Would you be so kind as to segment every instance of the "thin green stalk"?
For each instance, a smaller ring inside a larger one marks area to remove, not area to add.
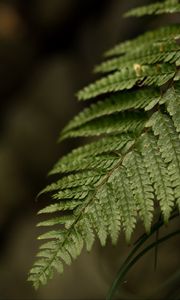
[[[145,234],[144,234],[135,242],[135,246],[128,256],[127,258],[121,266],[113,283],[107,295],[106,300],[110,300],[114,294],[120,281],[119,276],[123,273],[124,275],[124,272],[127,268],[127,264],[128,265],[135,254],[139,249],[152,235],[155,232],[164,225],[163,220],[158,220],[158,222],[154,224],[149,235]],[[173,214],[170,219],[173,219],[179,215],[178,213]],[[154,246],[158,244],[161,239],[159,241],[155,241],[153,244]],[[141,254],[143,251],[142,249]]]
[[[178,231],[175,231],[152,243],[145,248],[138,254],[136,255],[134,259],[132,259],[129,263],[118,275],[114,281],[112,286],[107,295],[106,300],[111,300],[115,293],[115,290],[116,292],[118,286],[124,277],[128,272],[140,258],[144,255],[150,250],[154,247],[157,245],[155,244],[160,244],[164,242],[174,236],[178,234],[180,234],[180,230],[176,230]]]

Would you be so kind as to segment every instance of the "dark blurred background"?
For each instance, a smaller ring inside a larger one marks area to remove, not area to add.
[[[92,74],[93,66],[102,60],[102,53],[119,41],[133,37],[137,34],[157,25],[157,21],[151,18],[133,19],[122,19],[121,15],[132,5],[144,3],[149,1],[137,1],[130,3],[124,0],[33,0],[6,0],[0,2],[0,299],[6,300],[13,299],[104,299],[109,286],[122,260],[130,249],[124,245],[123,237],[115,248],[110,245],[103,249],[97,243],[90,254],[83,252],[82,256],[70,267],[66,267],[63,276],[57,276],[46,286],[35,292],[27,280],[27,274],[32,264],[38,245],[36,238],[40,231],[35,226],[38,220],[36,216],[37,211],[47,203],[48,199],[35,200],[37,194],[50,180],[45,176],[58,158],[79,144],[75,141],[68,141],[58,145],[56,142],[60,131],[70,118],[83,106],[77,102],[74,95],[76,91],[95,78]],[[174,239],[159,248],[158,269],[155,273],[153,269],[154,259],[153,253],[148,254],[129,275],[122,288],[121,299],[131,299],[148,298],[160,284],[175,272],[179,268],[178,240]],[[177,287],[177,277],[175,273],[175,279],[158,294],[164,297]],[[160,18],[158,22],[163,22],[165,18]],[[170,18],[173,22],[177,20]]]

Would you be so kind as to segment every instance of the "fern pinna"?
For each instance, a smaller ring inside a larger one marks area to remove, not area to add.
[[[148,233],[152,226],[154,211],[154,204],[159,205],[165,223],[167,223],[174,207],[180,208],[180,75],[179,71],[180,61],[180,26],[173,24],[145,33],[132,40],[119,44],[106,53],[107,60],[94,69],[98,72],[105,73],[101,79],[86,87],[77,94],[79,100],[95,100],[92,104],[73,119],[65,128],[61,134],[60,140],[76,137],[100,136],[92,142],[74,150],[57,162],[50,174],[60,174],[60,179],[43,190],[52,194],[53,203],[38,213],[53,215],[49,219],[38,224],[52,229],[38,238],[47,241],[40,246],[37,260],[31,270],[28,279],[33,282],[34,287],[38,288],[40,284],[45,284],[53,275],[54,269],[61,273],[63,269],[63,263],[70,265],[72,260],[78,256],[85,244],[88,251],[92,248],[96,234],[103,246],[106,242],[109,235],[114,245],[118,241],[120,230],[124,232],[127,241],[129,242],[138,220],[140,219]],[[133,16],[139,16],[149,14],[172,13],[180,11],[180,3],[175,0],[168,0],[132,10],[126,15]]]

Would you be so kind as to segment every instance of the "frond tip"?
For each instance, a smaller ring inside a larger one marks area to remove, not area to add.
[[[175,13],[180,12],[180,5],[178,0],[165,0],[167,1],[154,3],[149,5],[140,7],[133,9],[124,15],[127,17],[133,16],[138,17],[147,15],[151,15],[156,14],[156,15],[160,14],[169,13]]]
[[[159,211],[162,215],[165,223],[167,223],[175,206],[180,210],[180,85],[179,81],[180,47],[178,40],[180,36],[180,25],[170,25],[160,29],[149,32],[131,41],[126,41],[107,52],[107,56],[117,56],[97,67],[97,71],[105,73],[111,72],[78,93],[79,100],[95,100],[98,95],[98,100],[92,104],[78,115],[65,127],[60,136],[61,140],[74,137],[95,137],[95,140],[76,149],[59,160],[49,174],[56,174],[60,179],[46,187],[41,193],[50,193],[53,203],[40,210],[39,214],[51,216],[46,220],[41,222],[37,225],[51,229],[41,235],[38,239],[45,242],[40,246],[36,261],[30,271],[28,280],[33,282],[35,288],[47,283],[48,279],[52,278],[55,269],[62,274],[64,264],[70,265],[73,259],[79,256],[84,246],[90,252],[97,235],[103,247],[109,238],[116,245],[120,232],[124,233],[126,240],[129,244],[138,220],[142,223],[147,234],[151,231],[155,211]],[[166,0],[141,8],[130,11],[129,15],[159,14],[166,12],[179,12],[178,0]]]

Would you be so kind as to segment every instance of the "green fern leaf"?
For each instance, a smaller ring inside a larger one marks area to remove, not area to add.
[[[167,41],[155,42],[150,45],[145,45],[144,47],[138,48],[136,49],[138,50],[133,50],[126,54],[126,55],[115,58],[105,62],[95,68],[95,72],[109,72],[113,71],[127,67],[130,67],[135,64],[145,64],[143,65],[149,64],[153,64],[161,62],[167,63],[168,62],[172,63],[177,61],[180,57],[180,51],[179,47],[174,40],[170,40],[172,41]]]
[[[160,86],[164,84],[169,80],[173,78],[176,70],[174,66],[169,64],[153,65],[152,66],[148,65],[143,65],[135,64],[133,66],[121,69],[121,70],[107,76],[86,87],[78,93],[79,100],[87,100],[103,94],[130,89],[137,84],[141,86],[146,86],[153,85]]]
[[[136,204],[134,200],[133,193],[131,187],[131,185],[126,169],[121,168],[117,170],[112,175],[109,180],[111,182],[113,191],[114,201],[117,201],[119,206],[119,212],[121,217],[121,221],[124,232],[125,232],[126,240],[129,243],[137,221],[137,209]]]
[[[131,143],[133,143],[133,137],[129,134],[122,134],[120,135],[112,136],[108,136],[101,139],[97,141],[78,148],[74,150],[69,154],[59,160],[50,173],[49,172],[50,175],[55,174],[67,172],[78,171],[84,169],[88,164],[91,169],[91,160],[92,154],[95,159],[97,156],[97,164],[99,160],[99,155],[111,153],[119,153],[120,150],[127,144],[131,146]],[[93,163],[94,165],[94,160]]]
[[[160,14],[169,13],[173,13],[180,12],[180,5],[178,0],[167,0],[163,2],[159,2],[145,6],[139,7],[131,10],[127,13],[124,15],[127,17],[133,16],[140,17],[140,16],[156,14],[156,15]]]
[[[131,185],[132,191],[133,189],[134,198],[136,202],[136,206],[139,212],[139,214],[144,224],[146,231],[149,232],[151,227],[153,215],[152,213],[153,209],[153,201],[154,199],[153,190],[150,179],[142,158],[141,159],[141,155],[134,151],[130,153],[126,156],[126,158],[123,163],[126,168],[127,168],[127,172],[130,179]]]
[[[80,186],[84,186],[90,184],[94,184],[98,181],[101,176],[100,172],[92,171],[85,171],[87,172],[75,174],[64,177],[55,183],[52,184],[46,187],[42,192],[42,193],[54,191],[59,190],[59,189],[64,190]]]
[[[103,63],[96,69],[99,71],[112,73],[91,84],[78,93],[79,100],[93,100],[98,96],[98,101],[92,104],[72,120],[61,133],[60,140],[73,137],[95,137],[95,140],[76,149],[59,160],[50,173],[59,175],[57,181],[46,187],[40,194],[50,193],[53,203],[40,210],[39,214],[51,216],[37,225],[51,229],[38,237],[43,243],[39,248],[37,259],[29,274],[29,280],[33,282],[35,288],[47,283],[48,279],[52,278],[54,270],[63,273],[64,263],[70,265],[74,259],[79,256],[84,246],[90,251],[97,235],[103,247],[110,236],[113,244],[117,244],[119,233],[124,232],[127,242],[129,243],[138,221],[142,222],[147,233],[151,230],[155,210],[161,212],[166,224],[175,205],[180,209],[180,76],[180,49],[178,40],[180,36],[180,25],[170,25],[144,34],[131,41],[124,42],[107,52],[107,56],[120,56]],[[130,11],[128,15],[139,15],[179,12],[179,1],[167,0]]]
[[[89,251],[91,250],[95,240],[95,236],[93,228],[91,222],[91,218],[89,216],[85,215],[85,217],[80,220],[79,223],[79,231],[81,232],[84,239],[87,251]]]
[[[66,138],[78,137],[97,136],[105,134],[118,134],[124,132],[136,132],[141,131],[146,120],[146,115],[139,113],[127,112],[129,113],[110,116],[102,117],[94,121],[81,126],[79,128],[65,132],[63,132],[61,136],[61,140],[68,139]]]
[[[143,34],[132,40],[126,41],[119,44],[114,47],[106,52],[105,55],[106,57],[120,55],[124,53],[135,52],[141,51],[142,48],[150,46],[154,43],[165,41],[169,42],[168,41],[173,39],[175,40],[179,38],[180,34],[180,26],[178,25],[171,25],[164,27],[159,27],[161,28],[151,31],[149,31]]]
[[[40,214],[47,214],[52,213],[69,210],[74,210],[77,206],[81,204],[81,202],[79,201],[63,201],[59,203],[52,204],[42,209],[37,213]],[[65,198],[67,197],[63,197],[63,199]],[[73,198],[73,196],[70,197]],[[78,199],[80,198],[79,196]]]
[[[131,109],[140,109],[144,108],[149,105],[150,102],[155,100],[157,97],[157,101],[160,100],[160,93],[155,89],[142,89],[137,91],[124,93],[125,94],[120,94],[118,93],[114,95],[109,98],[91,105],[89,108],[87,108],[74,118],[64,129],[62,134],[65,133],[70,130],[78,127],[97,118],[101,117],[105,115],[109,115]]]
[[[170,216],[171,211],[174,204],[174,194],[171,182],[171,179],[169,174],[167,170],[167,165],[159,152],[158,143],[157,139],[151,134],[145,134],[141,140],[142,144],[141,150],[143,155],[146,167],[150,175],[152,184],[153,182],[155,195],[157,200],[160,202],[161,210],[163,214],[165,222],[167,222]]]
[[[180,117],[180,86],[179,84],[175,84],[174,86],[167,90],[167,91],[163,97],[160,102],[161,104],[166,103],[168,113],[172,116],[173,121],[176,128],[177,132],[180,132],[180,121],[179,123]]]
[[[176,198],[177,200],[178,205],[179,205],[180,197],[180,179],[179,181],[180,175],[180,141],[178,133],[177,133],[172,121],[169,117],[158,112],[156,113],[155,113],[150,121],[150,124],[152,121],[152,127],[155,135],[158,135],[158,143],[159,149],[166,163],[168,163],[168,169]]]

